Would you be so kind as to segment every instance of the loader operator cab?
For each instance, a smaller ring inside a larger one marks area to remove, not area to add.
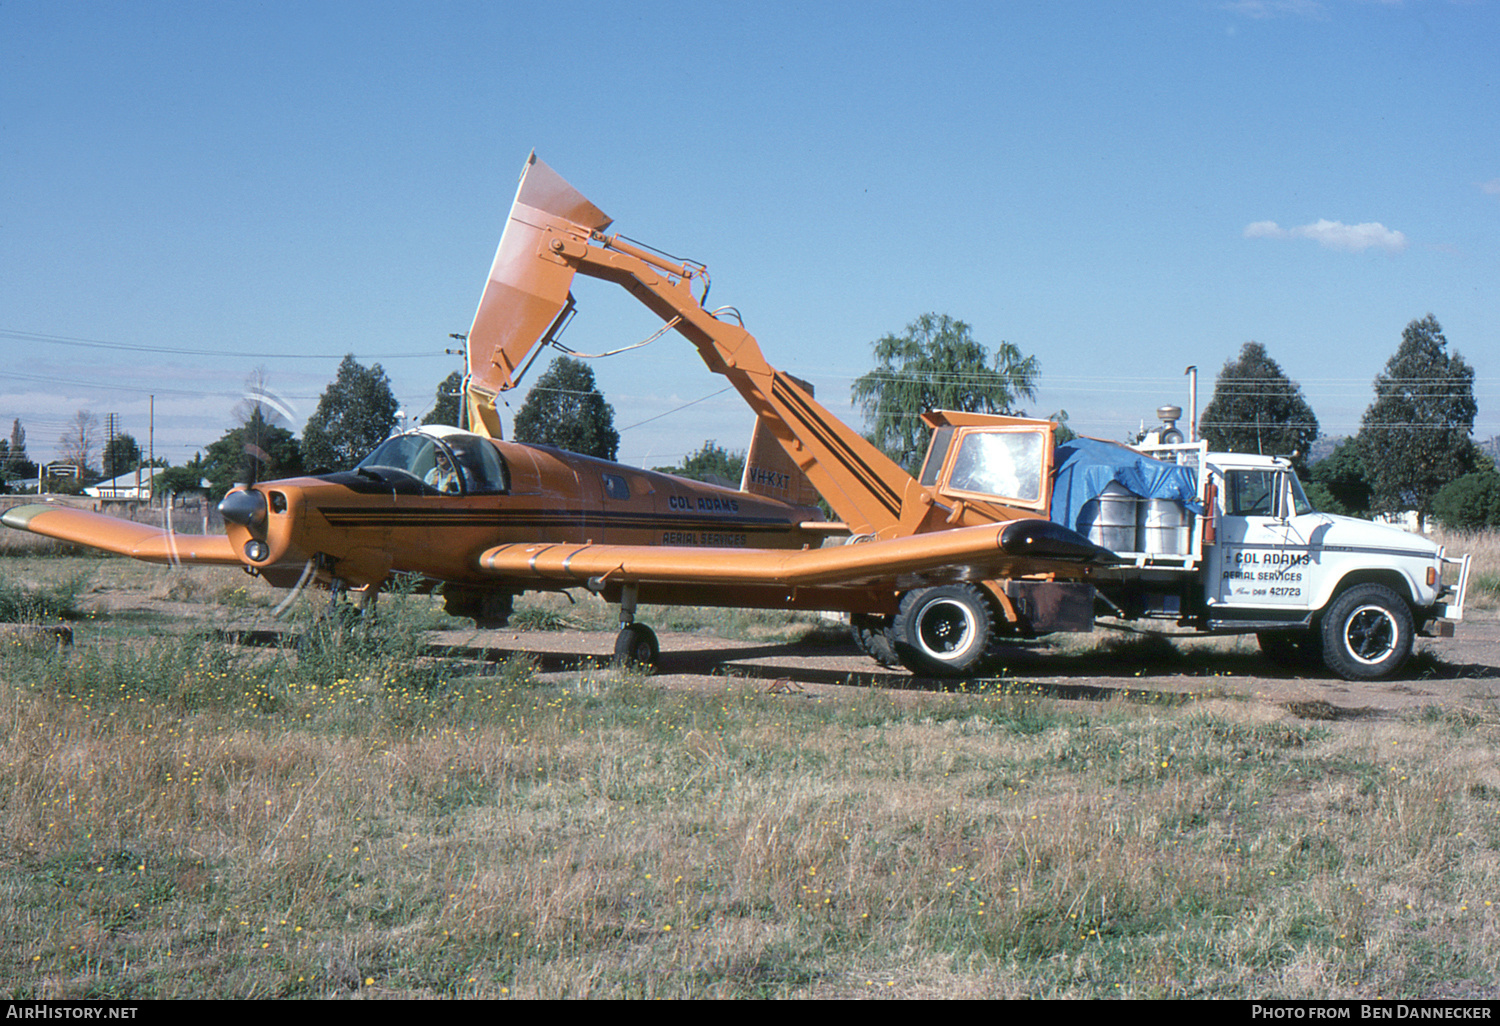
[[[920,478],[922,486],[937,486],[938,492],[959,499],[975,499],[1030,509],[1045,509],[1048,503],[1047,486],[1051,471],[1051,424],[996,416],[948,414],[940,411],[925,415],[930,421],[938,420]],[[950,424],[945,421],[961,416],[966,420],[983,418],[996,424]]]

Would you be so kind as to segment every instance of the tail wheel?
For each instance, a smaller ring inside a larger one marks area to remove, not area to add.
[[[1348,680],[1378,680],[1394,674],[1411,654],[1414,636],[1414,624],[1410,608],[1394,591],[1382,585],[1366,584],[1351,588],[1336,597],[1323,618],[1323,658],[1329,668]]]
[[[892,627],[896,653],[903,665],[914,673],[931,676],[956,677],[978,672],[983,668],[995,640],[994,615],[987,599],[978,588],[965,584],[942,586],[911,592],[904,597]]]
[[[851,634],[856,645],[862,652],[884,667],[893,667],[900,664],[890,617],[881,615],[863,614],[851,614],[850,622]]]
[[[647,625],[636,623],[632,623],[623,627],[617,636],[614,652],[614,665],[625,668],[648,669],[653,668],[659,655],[659,645],[656,635]]]

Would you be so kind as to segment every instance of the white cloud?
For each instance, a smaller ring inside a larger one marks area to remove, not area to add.
[[[1225,0],[1220,6],[1226,10],[1255,19],[1263,19],[1285,15],[1325,20],[1329,15],[1326,6],[1318,0]]]
[[[1481,191],[1488,195],[1500,195],[1500,178],[1496,178],[1480,184]]]
[[[1398,253],[1407,247],[1408,239],[1402,232],[1388,228],[1377,222],[1348,225],[1338,221],[1321,219],[1314,223],[1290,228],[1283,228],[1273,221],[1254,222],[1245,228],[1243,234],[1245,238],[1261,238],[1284,239],[1290,238],[1309,239],[1327,248],[1348,252],[1359,252],[1372,248],[1382,249],[1389,253]]]
[[[1282,229],[1273,221],[1259,221],[1246,226],[1243,233],[1245,238],[1283,238],[1288,236],[1286,230]]]

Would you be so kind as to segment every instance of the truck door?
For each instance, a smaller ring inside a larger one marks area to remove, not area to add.
[[[1208,566],[1212,578],[1207,590],[1217,605],[1305,609],[1308,602],[1312,552],[1297,522],[1298,514],[1305,511],[1306,503],[1289,470],[1269,468],[1232,469],[1224,472],[1217,540]]]

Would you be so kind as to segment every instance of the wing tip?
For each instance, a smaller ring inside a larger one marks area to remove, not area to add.
[[[11,507],[0,514],[0,524],[19,530],[31,531],[30,523],[33,518],[42,513],[56,509],[58,507],[45,504],[32,503]]]

